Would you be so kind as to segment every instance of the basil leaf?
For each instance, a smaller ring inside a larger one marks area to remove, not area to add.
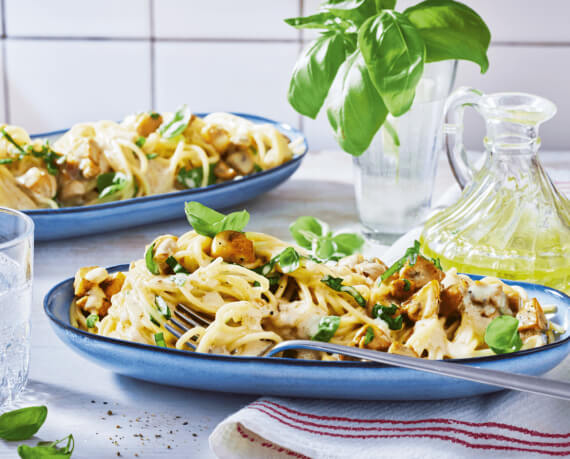
[[[155,275],[157,275],[160,273],[158,264],[156,262],[154,258],[154,249],[155,243],[153,242],[147,249],[145,253],[145,258],[146,266],[149,271],[150,272]]]
[[[496,354],[500,354],[514,352],[520,350],[522,346],[522,341],[518,331],[519,321],[514,317],[505,315],[494,318],[488,325],[485,332],[484,340],[491,350]]]
[[[357,50],[348,57],[339,69],[331,87],[327,100],[327,115],[337,141],[344,151],[356,156],[360,155],[367,149],[376,133],[386,118],[387,110],[381,97],[375,87],[371,79],[362,54]]]
[[[333,337],[339,326],[340,322],[340,317],[336,316],[327,316],[321,318],[318,325],[318,329],[316,333],[311,337],[311,340],[327,342]]]
[[[173,256],[169,256],[166,260],[167,265],[170,267],[175,274],[189,274],[189,273]]]
[[[482,73],[487,71],[489,64],[487,56],[487,51],[490,43],[491,35],[487,26],[481,17],[474,11],[466,5],[456,1],[446,0],[428,0],[406,9],[403,13],[416,28],[425,43],[426,51],[426,62],[433,62],[451,59],[458,59],[471,61],[479,65]]]
[[[97,189],[99,193],[98,199],[102,199],[113,195],[125,188],[125,187],[129,181],[126,175],[120,172],[111,172],[107,173],[101,174],[97,177]]]
[[[299,246],[309,250],[312,248],[312,242],[317,238],[326,234],[326,224],[323,222],[311,216],[303,216],[296,219],[289,227],[289,231]]]
[[[343,35],[339,34],[326,34],[315,40],[301,55],[296,62],[291,79],[288,94],[288,100],[296,111],[313,119],[317,116],[326,98],[338,70],[346,56]]]
[[[45,421],[47,414],[47,406],[33,406],[6,412],[0,416],[0,438],[7,441],[16,441],[29,439],[38,431]]]
[[[411,287],[411,284],[409,280],[407,279],[403,279],[404,283],[404,291],[410,291]]]
[[[147,159],[150,160],[157,158],[159,155],[156,153],[149,153],[151,154],[146,154]]]
[[[140,148],[142,148],[146,142],[146,138],[142,136],[140,136],[136,139],[135,144]]]
[[[203,178],[203,167],[198,167],[187,170],[183,166],[178,172],[177,177],[177,181],[184,186],[189,189],[201,187]],[[215,183],[216,178],[214,174],[214,165],[209,165],[209,172],[208,176],[207,185],[210,185]]]
[[[401,330],[403,323],[403,315],[399,315],[395,317],[391,317],[398,311],[398,306],[394,304],[390,306],[384,306],[376,303],[372,310],[372,318],[379,318],[387,323],[388,327],[392,330]]]
[[[376,6],[377,11],[381,11],[383,9],[394,9],[396,4],[396,0],[375,0]]]
[[[316,241],[314,253],[319,259],[326,260],[330,259],[334,254],[336,249],[335,245],[330,238],[320,238]]]
[[[99,321],[99,317],[98,314],[92,313],[86,319],[86,324],[88,328],[92,328],[96,325],[94,324]]]
[[[417,30],[403,14],[390,10],[384,10],[379,14],[368,19],[361,27],[358,34],[358,44],[365,61],[372,80],[385,105],[394,116],[399,116],[408,111],[414,101],[415,89],[423,73],[425,50],[425,46],[422,38]]]
[[[195,201],[185,203],[185,211],[188,221],[197,233],[209,237],[213,237],[220,232],[227,230],[242,231],[249,221],[249,213],[244,210],[240,212],[236,212],[226,215],[220,213],[203,205]]]
[[[151,314],[149,314],[149,319],[152,323],[158,327],[161,327],[161,323]]]
[[[288,247],[281,252],[278,257],[278,262],[281,269],[283,273],[289,273],[294,271],[299,268],[300,262],[300,256],[293,247]]]
[[[191,119],[192,114],[190,110],[187,106],[188,105],[184,105],[178,109],[171,120],[165,124],[163,123],[158,130],[159,134],[164,138],[169,139],[177,136],[183,133],[189,123]]]
[[[164,336],[162,332],[154,334],[154,340],[156,345],[160,347],[164,347],[166,348],[167,346],[165,342]]]
[[[60,458],[70,458],[74,449],[74,439],[71,434],[61,440],[57,440],[53,442],[40,442],[34,447],[26,445],[20,445],[17,450],[21,459],[35,459],[55,457]],[[65,441],[68,441],[62,448],[57,445]]]
[[[169,307],[165,300],[161,297],[156,295],[155,300],[155,304],[157,308],[159,311],[163,316],[167,320],[171,318],[171,312]]]
[[[354,287],[350,286],[342,285],[343,279],[327,275],[320,280],[331,288],[336,291],[347,293],[353,297],[359,306],[366,307],[366,300],[362,296]]]
[[[341,233],[335,235],[332,239],[336,246],[336,253],[341,255],[346,256],[350,255],[360,250],[364,244],[364,240],[359,234],[351,233]]]
[[[349,20],[358,26],[371,16],[377,13],[377,9],[375,0],[344,0],[340,1],[336,0],[330,1],[323,3],[322,8],[343,19]]]
[[[330,13],[326,12],[320,12],[311,16],[290,18],[284,20],[287,24],[298,29],[327,29],[334,28],[336,24],[334,15]]]
[[[3,158],[1,159],[0,160],[0,165],[7,164],[9,164],[15,161],[14,160],[13,158]]]
[[[364,343],[362,344],[366,345],[370,343],[373,340],[374,336],[374,332],[373,328],[369,326],[368,328],[367,326],[366,333],[364,339]]]
[[[380,283],[387,279],[402,268],[407,260],[411,264],[409,265],[414,265],[420,252],[420,244],[418,240],[414,240],[414,246],[407,249],[403,257],[398,260],[385,271],[380,277],[378,283]]]

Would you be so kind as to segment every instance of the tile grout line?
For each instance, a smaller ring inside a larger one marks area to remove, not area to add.
[[[149,0],[149,17],[150,23],[149,25],[150,39],[150,96],[151,110],[155,111],[156,107],[156,76],[155,65],[156,61],[155,56],[155,45],[154,14],[155,10],[154,5],[154,0]]]
[[[1,45],[2,53],[2,90],[4,94],[4,105],[3,110],[4,122],[9,125],[11,121],[10,101],[8,87],[7,59],[6,42],[6,23],[5,4],[5,0],[1,0],[0,6],[2,17],[2,41]]]
[[[153,37],[154,42],[170,42],[191,43],[195,42],[216,43],[297,43],[300,38],[242,38],[220,37]],[[109,41],[132,42],[149,42],[149,37],[114,37],[80,36],[39,36],[17,35],[11,35],[4,37],[8,40],[35,41],[33,40],[52,41],[95,41],[104,42]]]

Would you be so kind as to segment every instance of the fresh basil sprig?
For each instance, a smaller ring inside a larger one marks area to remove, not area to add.
[[[21,459],[59,458],[64,459],[69,459],[73,453],[74,447],[74,438],[71,434],[64,438],[50,443],[45,441],[37,443],[37,446],[33,447],[26,445],[20,445],[17,450]],[[59,447],[63,442],[67,442]]]
[[[354,298],[358,305],[362,307],[366,307],[367,302],[362,295],[358,292],[356,288],[342,284],[343,280],[342,278],[339,278],[327,275],[321,279],[321,282],[325,284],[335,291],[343,292],[349,294]]]
[[[185,211],[188,221],[197,233],[206,236],[213,238],[219,233],[227,230],[242,231],[249,221],[249,213],[245,210],[239,212],[235,212],[225,215],[207,207],[195,201],[185,203]]]
[[[336,316],[327,316],[321,318],[319,322],[317,331],[311,338],[311,340],[326,342],[329,342],[334,335],[338,328],[340,323],[340,317]]]
[[[318,29],[321,34],[303,52],[294,67],[287,98],[296,111],[314,119],[325,104],[328,118],[340,146],[349,154],[360,155],[365,151],[389,113],[397,117],[408,111],[413,102],[417,85],[422,77],[425,63],[454,59],[469,60],[479,65],[483,74],[488,68],[487,50],[490,42],[490,33],[484,21],[470,7],[453,0],[427,0],[400,12],[394,11],[396,0],[323,0],[317,13],[310,16],[286,19],[286,23],[299,29]]]
[[[379,318],[387,323],[389,328],[392,330],[401,330],[403,323],[403,317],[401,314],[395,317],[392,316],[398,311],[398,306],[394,304],[390,306],[385,306],[380,304],[376,304],[372,310],[372,318]]]
[[[334,235],[328,229],[328,225],[314,217],[308,216],[302,216],[289,226],[289,230],[296,242],[302,247],[311,251],[318,260],[326,261],[331,260],[337,260],[342,257],[352,254],[360,250],[364,243],[364,239],[360,235],[352,233],[338,233]]]
[[[183,133],[186,128],[191,120],[192,114],[190,110],[186,105],[182,105],[175,113],[171,120],[170,119],[167,123],[163,123],[158,130],[159,134],[164,138],[168,139],[173,138]]]
[[[102,199],[111,197],[126,187],[129,181],[126,175],[120,172],[110,172],[101,174],[97,178],[97,189],[99,193],[98,199]]]
[[[520,350],[522,346],[522,341],[518,331],[519,321],[514,317],[507,315],[502,315],[492,320],[488,325],[485,332],[484,340],[491,350],[496,354],[500,354],[514,352]]]
[[[47,417],[47,406],[33,406],[6,412],[0,416],[0,438],[9,441],[16,441],[25,440],[31,437],[38,431],[45,421]]]

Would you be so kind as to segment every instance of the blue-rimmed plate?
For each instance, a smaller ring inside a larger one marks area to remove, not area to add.
[[[289,161],[277,167],[236,180],[204,187],[118,201],[104,204],[53,209],[29,210],[25,211],[35,222],[35,240],[51,240],[111,231],[140,225],[168,220],[183,216],[183,203],[191,200],[198,201],[207,206],[216,209],[230,208],[255,197],[274,188],[286,180],[296,171],[308,150],[308,144],[302,133],[289,125],[258,116],[247,114],[233,113],[255,123],[270,123],[293,141],[302,139],[302,152]],[[62,130],[31,136],[44,138],[55,139],[67,131]],[[206,116],[208,113],[199,113],[198,116]]]
[[[163,348],[94,335],[70,326],[69,311],[73,296],[73,279],[67,279],[54,287],[45,297],[44,308],[58,337],[80,355],[117,373],[160,384],[225,392],[320,398],[377,400],[420,400],[454,398],[498,391],[497,387],[368,362],[327,362],[277,358],[239,357],[197,353]],[[523,286],[531,297],[536,297],[541,304],[557,304],[559,309],[550,319],[568,330],[557,342],[535,349],[496,356],[461,360],[464,364],[516,373],[541,375],[558,365],[567,355],[570,349],[570,297],[551,288],[528,283],[505,281],[510,284]],[[128,270],[128,264],[109,268],[109,271]],[[471,276],[476,280],[482,276]]]

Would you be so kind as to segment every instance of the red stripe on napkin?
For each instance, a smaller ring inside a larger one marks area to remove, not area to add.
[[[552,438],[569,438],[570,434],[551,434],[529,430],[521,427],[497,423],[474,423],[449,419],[394,420],[384,419],[369,419],[323,416],[298,411],[271,401],[263,400],[249,405],[247,409],[253,409],[266,415],[282,424],[294,429],[322,436],[351,439],[410,438],[419,438],[446,441],[472,449],[526,452],[554,456],[563,456],[570,455],[570,450],[557,450],[570,446],[570,442],[560,442],[554,443],[535,441],[532,436]],[[502,429],[523,434],[532,437],[527,439],[486,432],[476,432],[448,426],[454,424],[479,428],[491,428]],[[384,424],[389,427],[346,426],[337,422],[349,422],[357,424],[368,423]],[[477,440],[490,441],[497,441],[500,443],[476,443],[460,438],[453,434],[466,436]],[[425,427],[416,426],[423,423],[432,424],[444,424]],[[397,424],[404,425],[416,425],[413,427],[392,427]],[[534,446],[538,448],[521,447],[517,445]],[[323,422],[310,422],[306,418]],[[369,433],[370,431],[386,433]]]
[[[237,431],[241,436],[241,437],[250,441],[250,442],[260,444],[261,447],[272,449],[278,452],[283,453],[287,455],[301,459],[311,459],[304,455],[292,451],[277,445],[271,442],[267,441],[261,441],[258,439],[249,435],[242,427],[239,423],[236,426]]]
[[[263,400],[263,403],[269,404],[293,414],[304,417],[326,421],[341,421],[357,423],[373,423],[396,424],[401,424],[408,425],[413,424],[434,423],[445,424],[449,425],[454,424],[472,427],[478,427],[497,428],[509,430],[529,435],[546,438],[570,438],[570,433],[546,433],[508,424],[491,422],[478,423],[445,418],[430,418],[414,420],[369,419],[363,419],[357,418],[322,416],[298,411],[286,406],[267,400]],[[260,402],[254,402],[251,406]]]

